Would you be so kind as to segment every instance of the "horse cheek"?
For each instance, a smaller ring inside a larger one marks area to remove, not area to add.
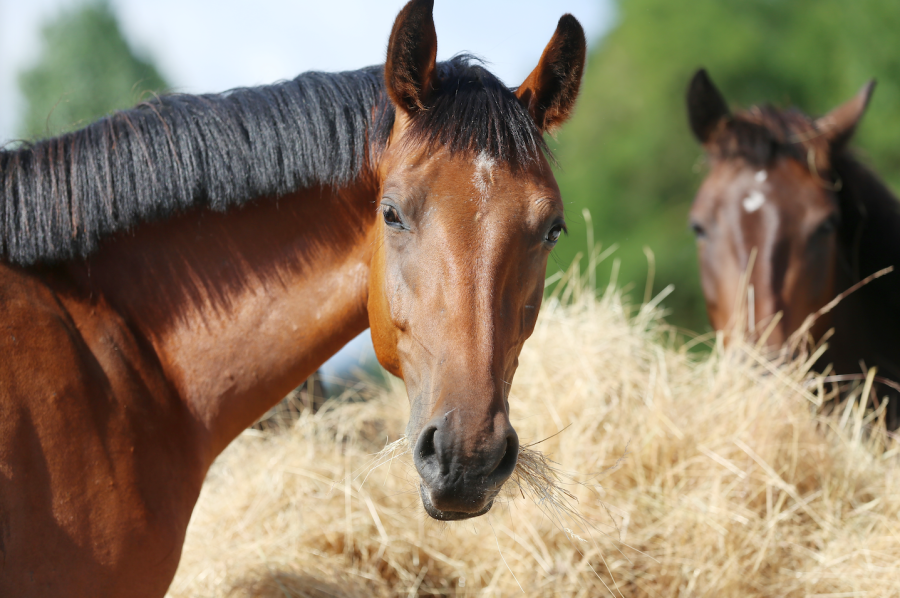
[[[382,243],[373,257],[369,279],[368,306],[368,315],[372,339],[378,361],[388,372],[402,379],[403,375],[397,346],[398,334],[391,313],[391,307],[387,287],[387,263],[384,244]]]

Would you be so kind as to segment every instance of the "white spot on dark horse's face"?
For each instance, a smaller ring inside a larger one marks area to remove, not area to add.
[[[764,203],[766,199],[765,195],[761,192],[757,190],[753,190],[747,197],[743,199],[742,204],[746,212],[752,213],[758,210]]]
[[[747,213],[752,213],[760,209],[767,199],[765,193],[768,186],[764,184],[768,177],[768,172],[763,168],[755,173],[754,178],[757,188],[752,190],[742,201],[742,206]]]

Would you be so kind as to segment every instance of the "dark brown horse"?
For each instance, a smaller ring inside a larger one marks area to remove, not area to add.
[[[348,341],[370,325],[379,361],[406,382],[412,411],[409,427],[425,510],[439,520],[465,519],[485,513],[517,462],[518,443],[506,402],[521,348],[536,323],[548,255],[564,227],[562,200],[546,158],[542,134],[567,119],[579,89],[585,53],[584,31],[571,15],[564,16],[534,71],[514,92],[466,56],[438,64],[431,0],[413,0],[396,17],[384,66],[337,74],[308,73],[285,83],[217,95],[163,97],[66,135],[0,153],[0,499],[0,596],[162,596],[175,572],[188,522],[208,467],[229,442]]]
[[[900,204],[880,180],[853,157],[847,146],[869,101],[875,83],[866,84],[857,96],[821,118],[813,119],[796,110],[779,110],[767,105],[731,114],[722,96],[702,69],[690,83],[687,98],[690,126],[709,157],[710,170],[695,199],[689,218],[697,239],[703,289],[711,322],[718,331],[734,327],[738,295],[750,292],[746,313],[748,328],[758,333],[769,329],[768,345],[779,348],[803,323],[805,319],[864,278],[888,266],[900,267]],[[875,280],[851,294],[818,320],[812,332],[817,338],[833,326],[834,334],[821,364],[832,363],[837,374],[859,373],[862,367],[877,366],[880,375],[898,382],[900,373],[900,275],[894,274]],[[900,421],[900,406],[895,398],[888,409],[888,420],[894,428]],[[739,283],[750,265],[751,255],[755,255],[746,290]]]

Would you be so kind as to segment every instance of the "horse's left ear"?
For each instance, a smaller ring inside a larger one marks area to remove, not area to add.
[[[437,40],[433,17],[433,0],[410,0],[399,13],[394,23],[389,40],[385,69],[386,88],[394,105],[409,114],[424,110],[429,98],[437,86],[436,65]]]
[[[868,82],[856,95],[855,97],[834,109],[826,115],[816,120],[816,126],[834,147],[845,144],[851,139],[860,120],[865,112],[875,87],[875,79]]]
[[[529,111],[537,126],[541,132],[552,131],[568,119],[574,106],[580,87],[586,56],[586,42],[583,28],[575,17],[570,14],[565,14],[560,18],[556,31],[544,51],[537,66],[515,92],[518,99]]]
[[[699,142],[704,145],[710,142],[721,122],[731,115],[726,101],[709,76],[706,70],[701,67],[693,76],[689,84],[686,97],[689,123],[692,131]]]

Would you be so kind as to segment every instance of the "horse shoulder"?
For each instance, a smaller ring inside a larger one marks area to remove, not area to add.
[[[73,295],[61,294],[36,274],[0,265],[0,409],[0,595],[120,594],[135,595],[136,587],[150,595],[162,595],[175,570],[190,514],[204,474],[191,442],[191,421],[167,383],[150,349],[108,305]]]

